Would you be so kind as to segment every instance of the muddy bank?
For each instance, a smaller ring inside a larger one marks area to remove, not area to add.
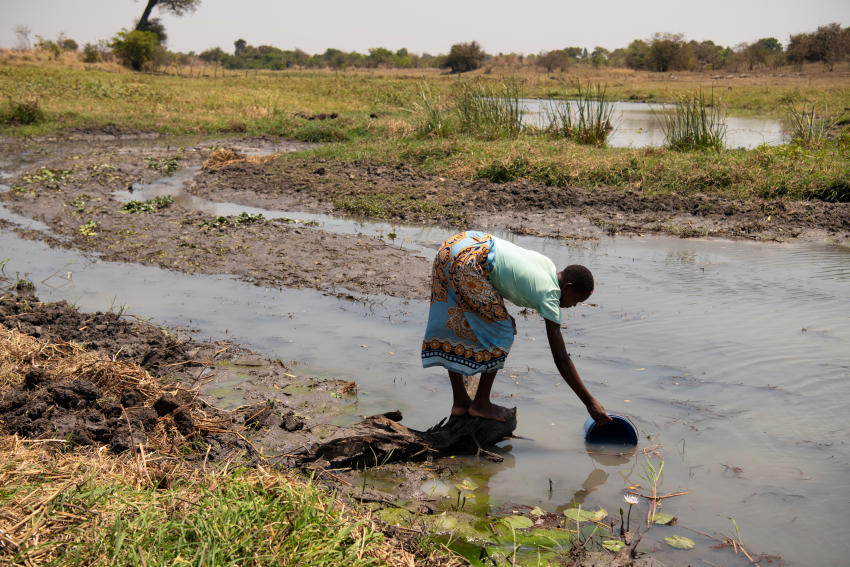
[[[342,236],[283,219],[272,221],[253,216],[220,218],[185,209],[168,199],[127,207],[112,194],[149,183],[182,167],[199,165],[209,153],[205,150],[193,151],[125,150],[121,153],[93,152],[63,155],[46,160],[27,172],[21,172],[6,181],[12,190],[0,194],[3,204],[11,211],[47,224],[51,232],[17,229],[18,234],[25,238],[44,241],[51,246],[80,250],[110,261],[139,263],[188,273],[229,274],[265,287],[308,287],[335,293],[383,294],[407,298],[425,297],[429,259],[413,257],[382,239],[368,236]],[[246,139],[243,144],[264,144],[263,140]]]
[[[528,213],[540,213],[549,218],[566,215],[578,220],[585,219],[598,228],[610,232],[660,232],[689,236],[756,236],[792,238],[802,234],[850,233],[850,204],[840,203],[718,199],[704,195],[688,196],[647,196],[637,191],[624,191],[602,188],[591,190],[552,187],[526,182],[493,183],[485,180],[459,180],[427,175],[410,166],[389,167],[360,162],[343,164],[317,160],[289,159],[271,164],[237,164],[201,172],[187,188],[191,193],[216,201],[227,201],[257,207],[329,213],[356,212],[415,222],[436,222],[468,227],[500,225],[507,229]],[[387,199],[387,195],[402,197],[408,202]]]

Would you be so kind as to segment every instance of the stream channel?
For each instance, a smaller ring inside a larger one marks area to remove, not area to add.
[[[625,236],[575,243],[493,232],[497,236],[549,256],[558,267],[577,262],[593,270],[597,284],[591,303],[563,311],[564,336],[577,367],[591,392],[610,412],[631,416],[641,431],[641,449],[661,444],[648,458],[656,467],[665,460],[660,493],[684,491],[690,494],[665,500],[661,511],[678,516],[679,526],[653,526],[640,546],[671,565],[730,564],[731,551],[711,549],[718,542],[688,530],[735,535],[734,518],[747,550],[781,556],[782,565],[846,565],[850,539],[840,535],[850,519],[850,412],[845,411],[850,397],[850,247],[813,243],[774,243]],[[225,276],[192,276],[140,265],[109,263],[21,238],[9,229],[0,230],[0,259],[9,257],[5,271],[35,281],[41,300],[76,302],[83,311],[106,311],[111,303],[128,305],[130,312],[161,324],[201,330],[195,337],[233,340],[272,358],[298,361],[299,372],[356,381],[362,389],[356,406],[338,424],[351,425],[361,416],[400,408],[407,426],[424,430],[448,414],[452,399],[446,374],[420,366],[420,347],[428,311],[428,302],[374,296],[359,304],[310,290],[260,288]],[[638,476],[648,457],[589,454],[581,433],[587,412],[557,374],[549,352],[542,319],[510,306],[519,330],[507,367],[495,383],[496,403],[518,408],[520,438],[499,443],[503,464],[481,463],[458,455],[466,476],[479,485],[467,512],[515,501],[555,512],[580,502],[584,509],[604,508],[616,516],[626,487],[647,483]],[[318,221],[320,230],[377,236],[396,232],[394,244],[429,259],[453,229],[397,225],[215,203],[185,194],[183,184],[196,170],[184,167],[171,176],[133,191],[132,199],[172,194],[177,205],[217,215],[252,213]],[[72,281],[58,288],[38,283],[71,260]],[[693,538],[697,548],[686,552],[666,546],[663,537],[675,534]],[[42,231],[48,227],[0,209],[0,218]],[[455,488],[431,483],[424,491],[456,496]],[[645,499],[632,512],[632,522],[646,523]]]

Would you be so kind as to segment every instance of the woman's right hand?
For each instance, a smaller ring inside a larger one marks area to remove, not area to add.
[[[597,425],[603,425],[613,420],[605,411],[604,407],[593,397],[586,406],[589,414],[593,418]]]

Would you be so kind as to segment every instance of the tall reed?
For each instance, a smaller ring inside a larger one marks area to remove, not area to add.
[[[719,105],[715,101],[713,91],[709,100],[701,88],[696,91],[683,95],[674,104],[672,108],[662,107],[661,118],[663,130],[665,134],[665,146],[671,149],[679,151],[691,151],[720,152],[724,149],[727,130],[727,115],[720,112]]]
[[[554,136],[570,139],[582,144],[604,146],[607,142],[608,137],[614,130],[612,119],[614,115],[614,103],[607,97],[606,88],[602,83],[583,85],[579,79],[577,83],[577,95],[574,100],[550,100],[542,106],[547,131]]]
[[[802,108],[798,108],[798,101],[793,97],[788,96],[781,101],[781,105],[786,109],[790,127],[786,132],[794,143],[805,148],[822,148],[828,141],[828,132],[843,118],[843,113],[831,120],[824,117],[828,114],[828,106],[824,105],[820,114],[816,113],[817,105],[806,100],[802,100]]]
[[[488,139],[494,139],[514,137],[522,130],[522,110],[520,100],[520,89],[517,81],[508,81],[495,85],[484,84],[478,81],[458,80],[453,87],[454,101],[460,133],[467,134]]]
[[[432,91],[427,81],[423,81],[418,84],[420,91],[419,97],[410,110],[419,117],[419,121],[414,131],[415,135],[420,138],[435,137],[450,137],[454,132],[454,117],[449,109],[447,109],[440,96]]]

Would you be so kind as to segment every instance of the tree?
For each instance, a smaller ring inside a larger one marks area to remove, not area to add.
[[[636,39],[631,42],[627,48],[625,59],[627,67],[636,70],[649,69],[649,45],[644,40]]]
[[[672,33],[656,33],[650,38],[649,42],[648,61],[650,69],[661,72],[667,72],[674,70],[685,69],[687,65],[687,55],[684,42],[684,35],[680,33],[676,34]]]
[[[31,28],[27,25],[23,24],[18,24],[12,29],[16,37],[16,48],[20,50],[31,49],[31,44],[29,40],[29,36],[32,32]]]
[[[160,12],[166,12],[181,17],[187,13],[195,11],[202,0],[148,0],[142,15],[136,25],[136,31],[146,31],[153,7],[157,7]]]
[[[591,54],[591,63],[594,67],[598,69],[602,65],[606,65],[610,54],[610,51],[605,48],[600,46],[596,46]]]
[[[151,60],[159,44],[158,40],[155,34],[151,32],[141,31],[129,31],[125,29],[115,35],[109,45],[115,54],[121,58],[135,70],[140,70],[144,64]]]
[[[548,52],[542,51],[536,59],[537,64],[546,69],[546,71],[550,73],[557,69],[563,71],[564,71],[570,66],[572,58],[563,50],[553,50]]]
[[[781,43],[777,39],[773,37],[763,38],[759,39],[757,43],[762,46],[766,50],[774,52],[778,52],[782,51],[783,47]]]
[[[823,26],[819,26],[815,34],[815,39],[822,53],[822,57],[829,71],[833,71],[835,63],[841,62],[850,51],[850,32],[842,28],[839,23],[835,22]]]
[[[225,54],[223,50],[219,46],[214,48],[208,49],[200,53],[198,57],[205,62],[214,63],[220,62]]]
[[[452,73],[458,73],[470,71],[478,69],[485,58],[485,53],[477,41],[453,44],[449,53],[441,63],[441,68],[450,68]]]
[[[60,46],[63,50],[68,51],[77,51],[79,47],[78,43],[74,40],[69,38],[65,38],[62,42]]]
[[[154,33],[157,37],[161,45],[166,45],[168,37],[163,23],[160,17],[149,18],[145,24],[145,25],[140,28],[137,21],[135,30],[140,31],[146,31]]]
[[[237,55],[247,46],[247,42],[243,39],[239,39],[234,42],[234,54]]]

